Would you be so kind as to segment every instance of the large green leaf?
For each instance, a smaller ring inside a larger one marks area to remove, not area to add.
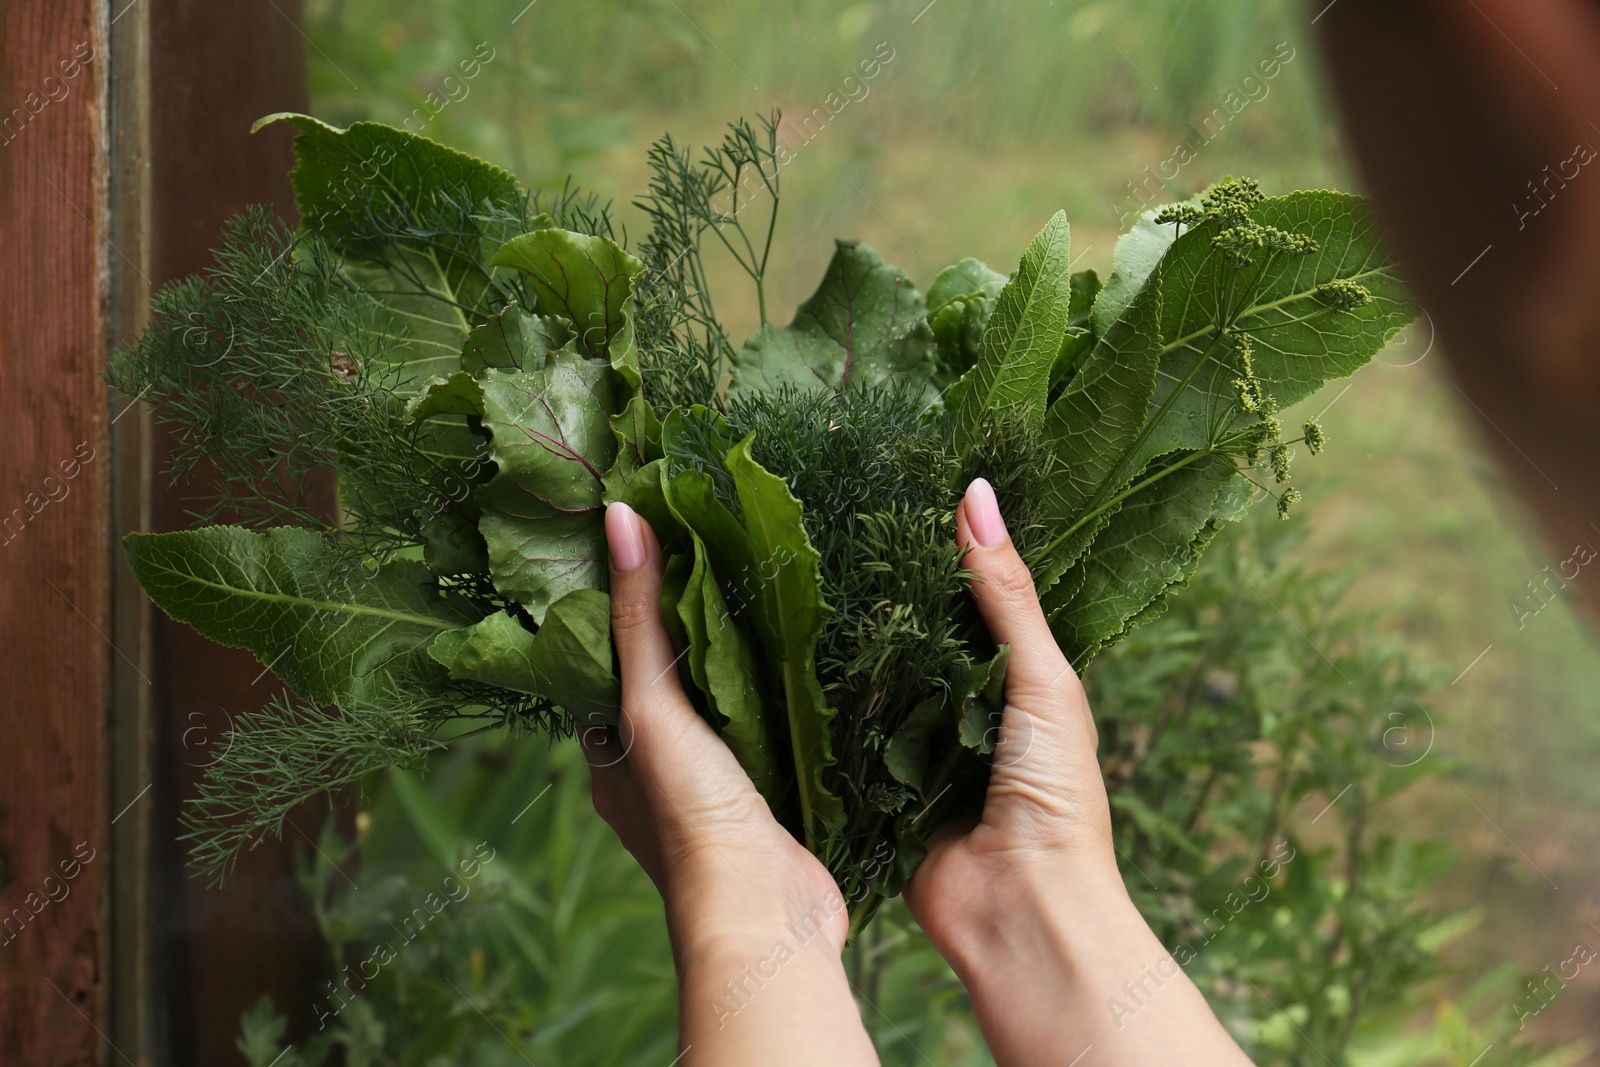
[[[684,641],[690,681],[705,696],[709,719],[774,809],[781,814],[785,801],[786,777],[772,741],[775,730],[786,732],[786,720],[770,695],[758,660],[766,645],[748,635],[756,620],[747,611],[764,579],[750,534],[718,496],[708,472],[676,460],[686,453],[683,437],[700,431],[724,440],[727,426],[716,412],[698,408],[673,410],[658,431],[659,446],[670,459],[647,462],[628,481],[611,483],[617,499],[625,500],[650,522],[681,574],[670,594],[664,589],[663,601]]]
[[[524,606],[539,624],[548,606],[576,588],[602,589],[606,579],[603,525],[604,475],[611,469],[618,448],[609,418],[618,411],[608,362],[586,358],[569,347],[547,354],[544,367],[510,371],[491,368],[481,372],[482,424],[491,436],[491,455],[499,469],[491,481],[476,492],[482,515],[478,525],[487,543],[490,573],[498,592]]]
[[[1083,573],[1073,596],[1052,615],[1052,628],[1070,662],[1080,670],[1092,653],[1123,634],[1135,624],[1156,617],[1166,593],[1192,576],[1200,552],[1216,531],[1219,494],[1237,474],[1233,459],[1217,455],[1193,454],[1201,457],[1173,470],[1124,501],[1079,565]],[[1148,474],[1158,474],[1170,468],[1159,467]]]
[[[546,228],[512,238],[494,254],[492,265],[516,268],[529,276],[541,313],[563,317],[572,323],[583,351],[593,358],[607,357],[611,340],[622,330],[635,276],[644,269],[642,263],[608,239],[555,228]]]
[[[823,773],[833,761],[828,723],[835,712],[826,702],[817,677],[815,658],[816,644],[829,608],[821,600],[820,557],[804,532],[801,504],[790,491],[784,479],[765,470],[750,456],[751,438],[747,437],[729,451],[725,463],[738,491],[740,522],[753,552],[755,572],[750,581],[751,611],[773,676],[781,683],[797,786],[808,844],[813,844],[844,822],[843,803],[824,786]],[[715,550],[716,538],[707,542]]]
[[[502,169],[409,132],[378,123],[358,122],[343,130],[302,114],[280,113],[261,118],[252,131],[281,120],[300,131],[295,143],[296,163],[290,176],[304,229],[321,237],[341,258],[341,275],[372,302],[375,319],[394,339],[385,349],[381,365],[367,371],[402,393],[455,369],[468,331],[505,302],[486,264],[490,252],[522,226],[523,198],[516,180]]]
[[[954,444],[961,453],[982,437],[985,423],[992,418],[1016,419],[1036,429],[1044,420],[1050,373],[1065,336],[1070,303],[1069,231],[1064,212],[1057,212],[1027,247],[1017,269],[998,296],[983,335],[977,362],[962,384],[954,427]]]
[[[1276,256],[1261,266],[1239,266],[1213,244],[1219,224],[1211,219],[1184,232],[1142,279],[1137,294],[1110,325],[1102,341],[1052,410],[1050,424],[1064,467],[1049,486],[1050,513],[1068,526],[1051,544],[1054,557],[1042,573],[1046,586],[1087,547],[1088,515],[1109,504],[1156,458],[1209,447],[1230,429],[1255,419],[1236,407],[1237,342],[1221,337],[1216,324],[1228,318],[1232,337],[1248,336],[1254,349],[1253,370],[1264,391],[1284,407],[1305,398],[1330,379],[1348,374],[1367,362],[1411,316],[1406,295],[1383,252],[1374,223],[1360,197],[1313,191],[1264,200],[1250,211],[1253,223],[1313,237],[1319,252]],[[1120,375],[1124,368],[1093,367],[1114,338],[1132,342],[1117,363],[1147,369],[1153,335],[1160,364],[1136,433],[1129,434],[1128,394],[1111,390],[1123,402],[1109,409],[1091,388],[1111,384],[1102,374]],[[1373,301],[1353,310],[1330,311],[1315,297],[1318,287],[1333,281],[1350,281],[1370,289]],[[1237,293],[1249,301],[1232,316],[1217,302]],[[1129,253],[1127,277],[1135,277],[1145,261]],[[1133,246],[1148,252],[1157,242],[1149,235]],[[1109,283],[1096,304],[1096,315],[1108,297]]]
[[[443,674],[427,655],[427,646],[439,633],[469,624],[476,617],[465,605],[442,597],[429,571],[419,562],[395,559],[371,573],[312,530],[285,527],[259,532],[222,526],[154,534],[132,533],[123,540],[131,570],[154,603],[170,616],[219,644],[247,649],[307,700],[350,707],[376,705],[396,693],[439,680]]]
[[[820,288],[801,306],[789,327],[767,324],[749,338],[733,360],[731,390],[750,389],[769,391],[788,384],[804,390],[870,387],[901,375],[914,381],[931,381],[936,363],[932,331],[927,322],[923,297],[901,270],[885,263],[878,252],[862,242],[839,241]]]
[[[1045,429],[1059,460],[1044,489],[1044,514],[1058,534],[1046,562],[1035,561],[1036,581],[1045,589],[1080,558],[1102,525],[1090,511],[1109,501],[1102,487],[1119,472],[1145,424],[1160,358],[1161,289],[1154,285],[1145,291],[1102,337],[1046,415]]]
[[[1102,335],[1132,302],[1177,236],[1179,228],[1173,224],[1156,224],[1155,219],[1161,208],[1144,211],[1129,230],[1118,238],[1113,254],[1113,270],[1095,297],[1091,319],[1095,333]]]
[[[1392,262],[1387,258],[1376,222],[1362,197],[1312,190],[1264,200],[1250,211],[1253,222],[1311,236],[1321,248],[1317,253],[1279,256],[1248,305],[1240,309],[1232,330],[1249,334],[1254,350],[1253,369],[1265,392],[1285,408],[1307,397],[1329,381],[1348,375],[1367,363],[1413,316],[1413,308]],[[1166,414],[1127,465],[1130,476],[1151,459],[1179,449],[1204,447],[1233,408],[1233,379],[1239,375],[1230,342],[1213,340],[1219,316],[1218,294],[1227,294],[1228,258],[1211,245],[1218,224],[1209,221],[1182,234],[1162,262],[1159,281],[1163,294],[1161,331],[1163,354],[1151,414],[1167,405]],[[1372,301],[1354,310],[1327,311],[1315,296],[1318,286],[1337,281],[1355,282],[1371,291]],[[1247,267],[1241,272],[1246,281],[1257,268]]]
[[[713,566],[712,554],[702,539],[691,531],[691,566],[675,610],[688,638],[688,661],[693,681],[706,697],[714,725],[758,789],[776,811],[782,808],[780,786],[783,782],[768,731],[754,648],[729,612]],[[678,495],[684,496],[686,510],[705,499],[705,492],[697,493],[685,486],[682,495],[668,488],[667,499],[676,505]],[[697,472],[684,472],[672,480],[675,485],[706,478]]]
[[[577,589],[552,604],[537,632],[531,632],[506,610],[489,616],[470,627],[439,635],[430,646],[430,656],[447,667],[452,678],[478,681],[504,688],[543,696],[567,711],[579,725],[615,725],[620,707],[620,686],[613,669],[609,597],[594,589]]]

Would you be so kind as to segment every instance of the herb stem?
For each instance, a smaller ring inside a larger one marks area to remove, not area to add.
[[[875,890],[869,889],[866,895],[850,909],[846,938],[847,942],[853,941],[861,932],[866,921],[874,914],[884,898]]]

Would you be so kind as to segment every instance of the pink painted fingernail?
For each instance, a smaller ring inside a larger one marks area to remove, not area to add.
[[[641,527],[641,521],[633,509],[624,503],[618,502],[608,506],[605,516],[605,528],[613,567],[620,573],[630,572],[642,565],[645,560],[645,551]]]
[[[965,497],[967,521],[973,537],[981,547],[993,547],[1002,543],[1008,537],[992,486],[984,478],[976,478],[970,484]]]

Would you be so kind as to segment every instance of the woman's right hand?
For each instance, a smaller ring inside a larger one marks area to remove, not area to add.
[[[1106,793],[1096,757],[1097,735],[1083,685],[1054,640],[1027,567],[1009,538],[991,486],[981,479],[972,483],[957,510],[957,529],[977,605],[995,643],[1009,645],[1004,709],[982,816],[975,824],[946,826],[937,834],[905,893],[910,910],[967,987],[992,1054],[1000,1065],[1147,1064],[1241,1065],[1249,1063],[1133,906],[1118,870]]]
[[[980,478],[972,483],[956,512],[957,537],[967,552],[962,565],[977,575],[971,590],[994,642],[1011,646],[1005,681],[1005,701],[982,818],[974,824],[948,826],[935,837],[906,894],[911,910],[945,956],[963,960],[993,936],[995,887],[1092,881],[1104,889],[1121,889],[1112,843],[1108,802],[1096,756],[1098,737],[1081,681],[1055,641],[1035,592],[1031,574],[1010,540],[991,486]]]

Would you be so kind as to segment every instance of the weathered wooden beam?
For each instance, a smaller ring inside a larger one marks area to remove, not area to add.
[[[101,377],[106,341],[107,259],[102,91],[106,68],[105,23],[92,0],[14,0],[0,10],[0,293],[0,424],[6,436],[0,455],[0,760],[0,1006],[0,1063],[94,1065],[108,1015],[103,987],[104,933],[101,913],[111,809],[101,770],[112,658],[108,586],[109,422]]]

